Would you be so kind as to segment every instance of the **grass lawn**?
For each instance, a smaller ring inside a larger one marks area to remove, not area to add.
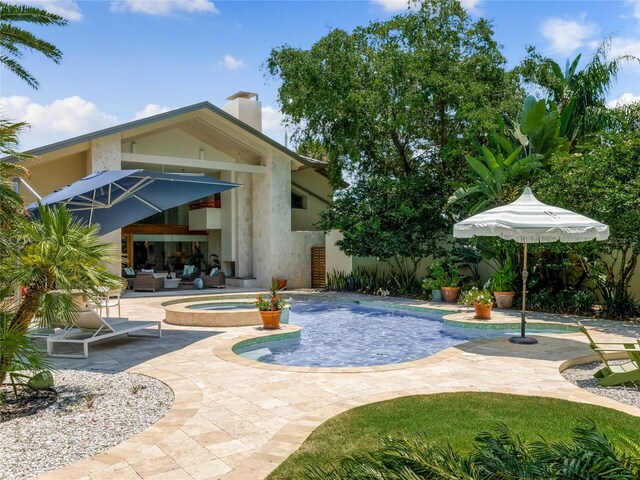
[[[483,430],[490,430],[496,423],[501,422],[526,439],[533,440],[540,435],[551,441],[569,439],[578,419],[589,419],[594,421],[600,431],[611,437],[616,432],[636,439],[640,430],[640,417],[635,417],[607,408],[561,400],[547,398],[487,393],[453,393],[405,397],[355,408],[329,420],[317,428],[297,451],[293,454],[269,476],[268,480],[301,478],[307,465],[328,467],[346,456],[377,449],[379,438],[388,435],[405,436],[421,432],[438,444],[449,443],[458,450],[470,450],[476,434]]]

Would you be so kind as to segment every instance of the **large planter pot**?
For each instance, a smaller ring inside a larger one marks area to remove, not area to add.
[[[480,304],[474,304],[475,311],[476,313],[475,318],[478,319],[483,319],[485,320],[490,319],[492,307],[493,307],[493,304],[486,305]]]
[[[446,303],[456,303],[461,291],[461,287],[441,287],[441,290],[443,298]]]
[[[515,292],[494,292],[494,296],[496,300],[496,304],[497,308],[507,309],[512,308]]]
[[[438,290],[432,290],[431,300],[434,302],[442,302],[443,300],[443,296],[441,290],[437,289]]]
[[[260,315],[262,320],[264,329],[280,329],[280,320],[282,312],[280,309],[275,311],[260,311]]]

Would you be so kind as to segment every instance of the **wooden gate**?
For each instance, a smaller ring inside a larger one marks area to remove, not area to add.
[[[324,288],[326,285],[326,254],[325,247],[311,247],[311,284],[312,288]]]

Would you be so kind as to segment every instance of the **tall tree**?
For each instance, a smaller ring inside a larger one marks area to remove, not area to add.
[[[389,264],[400,292],[410,291],[416,284],[416,271],[421,259],[434,253],[443,239],[443,232],[448,231],[446,218],[442,214],[442,202],[446,188],[438,176],[428,169],[400,179],[373,175],[358,180],[349,188],[337,192],[332,207],[322,212],[319,224],[325,230],[337,229],[343,233],[344,238],[336,243],[348,255],[376,258]]]
[[[609,241],[597,243],[602,256],[603,273],[599,276],[600,288],[608,315],[614,317],[640,314],[629,294],[629,286],[636,269],[640,252],[640,147],[640,136],[636,127],[640,121],[640,104],[615,110],[611,113],[617,126],[616,130],[608,130],[595,135],[570,154],[559,155],[553,159],[552,173],[536,183],[537,191],[543,200],[579,212],[608,224],[610,228]]]
[[[421,3],[418,10],[347,32],[335,29],[307,50],[284,46],[274,49],[266,63],[268,72],[282,81],[277,95],[296,142],[318,141],[327,153],[331,178],[337,187],[344,178],[365,177],[370,173],[399,178],[411,175],[426,164],[437,170],[443,178],[457,177],[461,169],[460,155],[472,151],[471,141],[489,129],[497,112],[516,110],[518,88],[514,79],[505,69],[505,60],[493,36],[491,25],[484,19],[473,22],[457,0],[429,0]]]
[[[0,64],[14,73],[33,88],[37,89],[39,84],[35,77],[28,72],[19,61],[22,57],[24,49],[40,52],[58,64],[62,57],[61,51],[54,45],[15,25],[16,23],[23,22],[46,26],[65,26],[68,22],[65,18],[37,7],[22,5],[16,5],[0,1]]]

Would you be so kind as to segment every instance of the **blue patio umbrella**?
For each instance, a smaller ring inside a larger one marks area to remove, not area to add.
[[[88,224],[100,224],[100,236],[152,215],[183,204],[239,186],[238,184],[222,181],[203,174],[163,173],[140,169],[135,170],[106,170],[96,172],[56,191],[27,207],[36,217],[39,203],[52,206],[64,206],[77,218]]]

